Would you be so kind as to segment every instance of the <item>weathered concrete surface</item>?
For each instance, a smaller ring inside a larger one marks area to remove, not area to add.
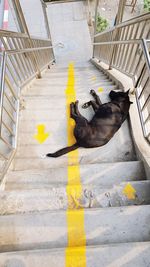
[[[34,36],[42,38],[47,38],[47,34],[45,26],[44,16],[42,8],[41,1],[37,0],[20,0],[20,3],[24,14],[29,31],[32,36]]]
[[[52,38],[54,47],[57,43],[62,43],[64,47],[57,46],[54,48],[54,52],[56,59],[57,64],[61,65],[66,66],[68,65],[69,61],[73,61],[77,62],[80,66],[84,64],[91,58],[92,54],[92,48],[90,36],[86,18],[86,13],[85,8],[82,2],[83,1],[75,2],[65,4],[48,5],[48,16],[51,33]]]
[[[116,185],[122,182],[144,180],[145,178],[144,169],[142,163],[143,162],[133,161],[131,162],[127,162],[105,163],[80,165],[80,175],[81,181],[83,185],[94,184],[92,185],[103,187],[109,187],[113,185]],[[35,169],[22,171],[10,171],[6,177],[6,181],[5,190],[24,190],[41,189],[45,188],[46,189],[54,187],[55,185],[60,186],[67,185],[68,180],[67,179],[67,167],[61,168],[51,168],[43,170],[39,170]]]
[[[67,247],[68,228],[67,227],[66,212],[62,211],[57,212],[41,212],[28,214],[0,216],[0,227],[1,231],[0,246],[0,252],[32,249],[55,248]],[[87,246],[104,244],[132,242],[141,242],[150,240],[150,226],[149,221],[150,213],[150,209],[149,205],[145,206],[119,207],[112,208],[91,209],[85,210],[85,222],[86,242]],[[69,231],[73,231],[72,227]]]
[[[118,267],[145,267],[150,265],[150,242],[141,242],[139,243],[130,243],[107,245],[93,247],[89,247],[86,249],[87,267]],[[41,249],[41,250],[26,251],[9,253],[0,253],[0,267],[41,267],[66,267],[65,254],[65,249],[58,249],[52,250],[44,249],[46,250]],[[72,252],[75,250],[71,250]]]
[[[42,188],[44,189],[34,189],[27,191],[23,190],[19,192],[15,191],[0,192],[0,215],[22,213],[27,212],[44,211],[57,210],[78,209],[83,208],[87,209],[105,207],[112,207],[150,204],[150,181],[140,181],[136,182],[130,182],[130,185],[135,189],[135,195],[134,199],[130,199],[125,195],[123,190],[128,184],[125,182],[120,184],[107,187],[103,187],[90,184],[82,186],[82,191],[80,197],[78,197],[79,186],[75,184],[72,188],[72,192],[69,196],[69,201],[67,195],[66,186],[61,186],[55,185],[48,189]]]

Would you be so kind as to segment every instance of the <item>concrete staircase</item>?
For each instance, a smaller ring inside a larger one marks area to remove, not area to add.
[[[5,178],[6,182],[4,190],[0,190],[0,267],[66,267],[66,248],[68,244],[67,210],[69,209],[67,195],[68,173],[68,155],[56,159],[48,158],[42,158],[44,154],[54,151],[67,145],[67,138],[66,131],[67,125],[65,92],[67,81],[67,67],[53,66],[51,70],[47,70],[41,80],[36,80],[33,85],[22,92],[22,102],[20,114],[18,149],[11,168]],[[142,162],[138,161],[135,154],[128,121],[125,121],[121,128],[109,143],[103,147],[92,149],[78,149],[79,155],[79,163],[82,189],[78,208],[73,198],[72,212],[79,212],[84,209],[84,224],[86,239],[86,266],[91,267],[142,267],[150,266],[150,182],[146,178]],[[115,83],[88,62],[86,67],[75,67],[75,86],[77,97],[80,102],[80,110],[89,120],[93,114],[92,109],[82,110],[81,105],[91,98],[88,90],[93,89],[99,93],[102,102],[108,101],[108,95],[111,89],[119,89]],[[44,124],[50,136],[43,144],[39,144],[33,137],[39,124]],[[134,199],[130,199],[122,192],[128,183],[135,189],[136,195]],[[77,246],[70,248],[70,255],[78,255],[78,250],[82,249],[82,240],[77,240]],[[75,194],[78,186],[72,181]],[[78,267],[85,266],[80,263]]]

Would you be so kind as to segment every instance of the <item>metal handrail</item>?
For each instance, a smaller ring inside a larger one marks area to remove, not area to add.
[[[12,55],[25,53],[30,52],[41,50],[43,50],[53,48],[53,46],[48,46],[46,47],[42,47],[32,48],[17,50],[18,49],[12,50],[6,50],[4,51],[8,54],[6,55],[9,55],[11,54]]]
[[[49,39],[44,40],[36,37],[30,38],[32,42],[32,47],[30,46],[29,37],[25,34],[16,33],[8,31],[0,31],[0,38],[3,48],[0,54],[2,58],[1,72],[0,83],[1,86],[0,97],[0,159],[2,162],[2,168],[0,171],[0,180],[5,174],[15,154],[17,146],[17,135],[18,123],[20,100],[20,92],[23,86],[29,82],[32,79],[37,76],[38,70],[40,70],[40,72],[54,61],[53,52],[53,47]],[[34,60],[36,57],[36,62]]]
[[[5,37],[9,37],[14,38],[12,37],[19,38],[28,38],[28,35],[26,33],[22,33],[6,30],[0,29],[0,38],[1,36]]]
[[[150,40],[141,39],[143,40],[140,42],[142,42],[143,50],[146,60],[147,66],[150,73],[150,53],[148,49],[147,44],[150,43]]]
[[[58,43],[52,46],[38,47],[25,49],[16,50],[18,49],[10,50],[5,50],[5,51],[9,56],[9,54],[14,55],[12,54],[16,55],[14,54],[20,54],[30,52],[41,50],[49,49],[53,49],[58,46],[63,46],[63,44],[62,43]]]
[[[103,42],[93,43],[93,46],[110,45],[121,44],[140,44],[141,43],[141,39],[138,39],[134,40],[127,40],[117,41],[113,41]]]
[[[126,27],[124,26],[129,26],[140,22],[149,19],[150,15],[150,12],[147,12],[147,13],[134,17],[119,24],[115,26],[114,26],[107,30],[103,32],[95,34],[94,36],[97,37],[103,35],[105,33],[107,33],[119,28]]]
[[[121,23],[101,33],[94,34],[93,52],[93,56],[99,60],[109,65],[110,71],[112,67],[127,75],[132,78],[135,88],[136,97],[139,113],[140,118],[144,136],[146,140],[150,143],[150,130],[149,126],[150,112],[148,108],[150,101],[149,87],[150,79],[150,58],[148,45],[150,42],[150,12]]]

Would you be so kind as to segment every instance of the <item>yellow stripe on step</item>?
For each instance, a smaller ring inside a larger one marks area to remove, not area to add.
[[[80,177],[79,159],[78,150],[68,153],[68,183],[66,191],[67,191],[68,201],[67,219],[68,233],[68,246],[66,249],[66,267],[86,267],[86,238],[84,226],[84,209],[79,205],[79,201],[82,195],[82,187]],[[68,81],[66,91],[66,96],[67,118],[67,124],[68,146],[69,146],[75,143],[76,141],[73,134],[73,131],[75,124],[74,120],[70,118],[70,103],[76,101],[75,82],[74,67],[73,63],[70,63],[68,69]]]

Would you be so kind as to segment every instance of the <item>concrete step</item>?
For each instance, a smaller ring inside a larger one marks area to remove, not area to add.
[[[93,75],[92,75],[87,72],[83,73],[84,72],[75,72],[75,85],[84,84],[89,83],[87,84],[99,83],[103,82],[111,85],[113,84],[115,85],[116,83],[108,78],[106,75],[100,73],[100,75],[95,75],[93,72]],[[44,76],[39,80],[35,80],[33,87],[36,87],[36,85],[42,85],[43,83],[49,85],[47,84],[53,85],[51,84],[55,83],[61,86],[66,85],[67,85],[68,75],[68,69],[65,73],[53,74],[49,74],[47,77],[44,73]]]
[[[87,80],[83,80],[83,77],[81,76],[77,77],[75,77],[75,87],[77,88],[81,86],[83,87],[83,85],[87,84],[90,86],[95,85],[102,86],[106,86],[110,87],[112,86],[116,86],[116,84],[112,81],[111,81],[105,76],[101,76],[96,78],[95,76],[93,77],[88,78]],[[40,80],[36,80],[32,88],[37,88],[40,86],[46,87],[53,88],[53,85],[57,86],[61,88],[66,87],[67,85],[67,75],[65,78],[64,76],[52,77],[49,76],[48,78],[44,78]],[[26,90],[25,91],[26,93]]]
[[[66,99],[65,95],[63,96],[59,96],[59,97],[54,95],[52,99],[51,96],[22,96],[24,109],[22,111],[21,109],[21,114],[26,111],[30,111],[33,110],[37,111],[50,110],[53,108],[54,110],[61,109],[66,109]],[[83,103],[92,100],[92,96],[89,94],[89,90],[86,92],[77,94],[77,98],[79,101],[79,109],[82,114],[85,110],[85,109],[82,108]],[[110,101],[108,94],[108,91],[105,91],[101,93],[99,92],[97,92],[103,104]],[[89,106],[88,110],[88,114],[92,110]]]
[[[67,156],[63,156],[56,159],[52,158],[42,158],[42,154],[39,154],[39,156],[37,158],[31,157],[32,153],[32,149],[31,148],[30,157],[23,158],[18,158],[16,157],[13,162],[13,170],[21,171],[28,170],[36,169],[38,170],[52,168],[61,168],[65,166],[68,166],[68,158]],[[79,154],[79,158],[80,166],[83,164],[91,164],[106,163],[111,162],[109,163],[114,163],[120,161],[120,162],[124,162],[124,160],[129,161],[134,160],[131,154],[125,155],[124,157],[124,153],[120,154],[121,155],[116,155],[112,158],[100,157],[98,151],[96,152],[95,153],[93,149],[93,154],[95,154],[95,156],[98,152],[99,157],[95,158],[92,158],[90,154],[86,155],[86,150],[82,150],[82,155],[80,156]],[[72,162],[69,163],[70,166],[74,165],[79,160],[75,157],[71,157],[73,158],[70,158]]]
[[[44,121],[45,119],[49,121],[49,123],[49,124],[51,123],[50,121],[56,119],[57,121],[60,117],[62,120],[66,119],[66,108],[64,104],[64,107],[58,109],[56,105],[55,108],[50,108],[46,110],[23,110],[21,113],[20,119],[23,120],[28,121],[33,120],[38,121]]]
[[[42,84],[39,84],[39,83],[32,87],[32,91],[30,88],[25,88],[27,89],[22,92],[22,96],[26,95],[27,96],[44,96],[44,95],[48,96],[52,96],[56,95],[60,96],[65,94],[66,86],[67,86],[67,82],[61,83],[60,84],[55,82],[56,83],[52,82],[50,85],[50,83],[46,83],[45,86],[43,81]],[[117,89],[117,86],[111,84],[109,85],[101,83],[100,83],[93,85],[92,88],[91,87],[91,86],[88,86],[88,91],[91,89],[89,88],[96,90],[94,89],[102,86],[104,91],[109,91]],[[77,92],[78,93],[84,92],[83,91],[84,88],[82,83],[74,85],[78,87]],[[41,88],[42,86],[42,90]]]
[[[75,61],[74,63],[74,66],[76,74],[77,73],[87,73],[97,75],[95,74],[100,75],[106,75],[105,73],[100,70],[98,70],[90,61],[84,66],[77,66]],[[57,75],[61,74],[59,73],[64,73],[68,71],[68,65],[64,66],[57,64],[53,64],[55,65],[51,65],[51,69],[47,69],[45,73],[44,72],[44,77],[47,76],[56,74]]]
[[[150,266],[150,242],[137,242],[133,243],[122,243],[109,245],[105,245],[92,247],[86,247],[86,266],[89,267],[133,267],[146,267]],[[42,249],[40,250],[32,250],[16,252],[8,253],[10,252],[4,253],[0,253],[0,257],[1,267],[5,267],[7,263],[11,267],[55,267],[66,267],[66,249]],[[77,263],[79,259],[77,254],[85,248],[70,248],[70,257],[73,252],[74,258]]]
[[[0,215],[21,213],[28,212],[58,210],[76,209],[83,208],[96,208],[115,207],[137,205],[146,205],[150,204],[150,181],[139,181],[135,182],[131,181],[130,184],[134,189],[136,193],[135,199],[130,199],[122,192],[128,183],[126,182],[117,185],[106,187],[101,187],[94,184],[83,185],[81,194],[79,199],[77,195],[79,190],[79,186],[77,184],[69,188],[72,189],[71,199],[72,200],[68,201],[67,191],[66,191],[68,187],[64,186],[63,187],[53,186],[49,189],[45,189],[43,184],[43,189],[39,189],[16,191],[12,191],[0,192]]]
[[[67,125],[66,112],[66,107],[65,103],[60,109],[59,107],[59,103],[56,104],[54,103],[50,105],[49,109],[39,110],[41,109],[26,110],[22,110],[22,112],[20,114],[20,119],[22,122],[22,124],[29,123],[31,122],[29,121],[33,121],[33,123],[37,121],[37,122],[42,121],[40,122],[48,121],[49,126],[50,125],[55,121],[57,122],[58,121],[61,123],[66,124],[63,126]],[[91,120],[94,114],[94,112],[92,108],[86,109],[82,109],[82,107],[81,106],[86,102],[90,100],[89,99],[85,100],[84,98],[83,102],[80,103],[80,107],[79,110],[83,116],[87,118],[89,120]]]
[[[54,143],[55,145],[57,141],[56,139],[56,135],[58,140],[58,136],[61,136],[62,140],[61,144],[58,143],[57,146],[63,145],[66,144],[67,138],[67,136],[63,133],[67,132],[67,123],[65,118],[64,121],[63,119],[61,124],[60,121],[61,120],[51,120],[51,122],[47,120],[38,120],[26,121],[21,120],[19,124],[19,138],[18,140],[20,145],[24,145],[24,144],[26,141],[21,138],[29,138],[30,142],[31,143],[31,140],[34,141],[34,136],[37,132],[37,127],[40,123],[41,124],[45,125],[45,131],[49,133],[49,136],[47,140],[48,143],[51,139],[52,138],[54,139]],[[44,142],[42,146],[45,144]],[[37,145],[39,144],[37,143],[36,143]],[[33,144],[29,144],[31,145]],[[35,142],[34,143],[35,145]],[[63,141],[63,144],[62,143]]]
[[[82,86],[83,87],[86,85],[88,85],[87,90],[89,86],[89,90],[90,88],[90,86],[96,85],[100,87],[100,86],[104,85],[105,86],[116,86],[115,82],[111,80],[109,80],[107,76],[100,76],[98,77],[94,76],[88,77],[85,74],[86,78],[81,75],[78,76],[75,76],[75,88]],[[34,84],[33,85],[34,88],[41,86],[46,87],[53,87],[55,84],[61,88],[64,86],[66,87],[67,86],[68,72],[67,75],[50,76],[46,78],[44,77],[43,76],[42,80],[36,80]]]
[[[84,81],[85,83],[85,81],[91,83],[99,82],[103,81],[109,83],[115,83],[111,80],[105,75],[100,72],[96,73],[95,72],[91,72],[79,70],[80,71],[75,70],[75,82],[79,82]],[[47,74],[44,74],[44,75],[41,80],[36,80],[34,84],[34,85],[38,84],[38,82],[42,84],[42,81],[45,81],[43,82],[48,83],[50,80],[50,84],[54,79],[54,81],[58,81],[59,78],[59,81],[66,81],[67,83],[68,75],[68,70],[66,70],[61,72],[55,73],[51,72]],[[86,81],[85,79],[86,76]],[[83,79],[84,76],[84,80]]]
[[[130,162],[124,162],[108,163],[92,164],[80,165],[80,174],[81,184],[85,185],[92,184],[101,188],[104,187],[109,187],[114,186],[122,182],[145,180],[145,175],[144,168],[142,162],[136,161]],[[66,186],[68,182],[67,177],[67,173],[68,169],[67,166],[62,168],[55,168],[39,170],[35,169],[23,171],[9,171],[6,176],[6,181],[5,190],[21,190],[42,189],[47,189],[55,187],[57,184],[57,187]]]
[[[54,120],[48,121],[50,120],[44,120],[44,115],[42,115],[46,112],[42,112],[41,111],[41,116],[39,112],[39,118],[38,116],[33,120],[21,120],[20,126],[21,132],[18,139],[21,146],[28,145],[28,146],[37,145],[39,148],[38,142],[35,140],[34,135],[37,131],[37,125],[41,124],[45,124],[46,130],[50,135],[49,136],[44,143],[45,144],[40,145],[41,149],[45,145],[50,145],[51,149],[49,148],[48,152],[52,151],[52,152],[65,146],[67,146],[67,129],[66,131],[67,123],[66,118],[62,113],[61,119],[57,118]],[[119,149],[119,151],[125,151],[125,153],[128,151],[133,150],[133,147],[130,133],[128,127],[128,121],[125,121],[121,127],[113,137],[106,145],[99,148],[100,150],[101,156],[103,159],[103,153],[111,154],[111,156],[115,155],[117,149]],[[99,149],[97,148],[93,148],[91,149],[85,149],[90,152]],[[47,116],[51,117],[51,116],[50,112]],[[25,133],[24,131],[25,127],[27,129]],[[25,114],[26,118],[28,117]],[[32,151],[32,146],[31,149]]]
[[[87,62],[85,66],[81,65],[81,66],[74,64],[75,73],[75,77],[78,78],[83,77],[90,80],[95,80],[95,79],[104,77],[108,79],[107,74],[102,71],[99,69],[95,68],[95,67],[90,61],[89,64]],[[47,69],[43,76],[43,78],[47,78],[52,77],[57,78],[58,76],[60,77],[64,77],[66,74],[66,78],[68,74],[68,66],[64,67],[65,66],[61,66],[58,64],[55,65],[51,66],[51,70]]]
[[[54,96],[52,100],[50,96],[38,97],[34,97],[36,96],[32,97],[26,97],[22,102],[21,107],[22,109],[20,113],[20,129],[26,132],[26,129],[29,129],[32,124],[31,120],[33,120],[33,123],[39,122],[44,123],[48,120],[47,124],[53,124],[55,120],[60,122],[60,124],[65,123],[65,125],[67,124],[66,119],[66,100],[64,96],[58,98],[58,97]],[[82,106],[84,103],[90,101],[92,98],[89,93],[88,91],[86,94],[79,94],[79,97],[76,98],[79,99],[79,110],[81,114],[89,120],[91,120],[94,114],[92,107],[90,107],[87,109],[83,109]],[[103,104],[109,101],[108,94],[104,93],[99,96]],[[29,127],[26,127],[27,123]],[[23,129],[24,124],[25,126]],[[52,128],[55,128],[55,124],[54,127]]]
[[[49,110],[51,108],[56,108],[58,107],[59,109],[64,108],[66,101],[66,100],[65,96],[61,97],[54,96],[52,100],[50,96],[46,97],[45,96],[41,97],[27,96],[22,97],[24,104],[23,102],[25,109],[21,110],[21,113],[27,111],[36,110],[40,111],[39,110],[43,111],[44,110]],[[58,104],[59,102],[59,106]]]
[[[50,152],[54,152],[57,150],[67,146],[67,140],[66,133],[63,133],[65,129],[63,125],[58,123],[58,128],[51,128],[52,124],[46,125],[46,132],[50,133],[50,135],[44,143],[45,144],[38,144],[37,140],[34,138],[34,134],[37,132],[36,128],[38,124],[43,123],[40,121],[35,121],[35,129],[33,133],[20,133],[18,147],[16,155],[14,162],[14,170],[20,170],[33,169],[37,168],[39,169],[43,168],[62,167],[68,165],[68,159],[67,154],[55,159],[56,158],[41,158],[43,154],[46,154]],[[88,149],[82,148],[78,148],[79,154],[78,160],[80,164],[86,164],[106,162],[131,161],[136,159],[133,146],[128,127],[127,126],[127,120],[119,130],[109,142],[104,146],[97,148]],[[28,123],[23,125],[28,127]],[[76,158],[72,158],[73,163]]]
[[[0,216],[0,251],[4,252],[21,250],[59,248],[66,247],[68,243],[68,231],[66,215],[65,211],[53,212],[42,212],[27,214],[8,215]],[[150,214],[150,205],[144,205],[142,206],[118,207],[112,208],[90,209],[86,209],[84,212],[84,216],[86,240],[87,247],[88,246],[117,243],[136,242],[141,242],[150,241],[150,226],[149,222]],[[71,213],[79,213],[82,211],[78,210],[79,211],[67,211]],[[74,228],[69,229],[71,235],[74,233]],[[82,246],[82,240],[80,240],[78,246]]]

